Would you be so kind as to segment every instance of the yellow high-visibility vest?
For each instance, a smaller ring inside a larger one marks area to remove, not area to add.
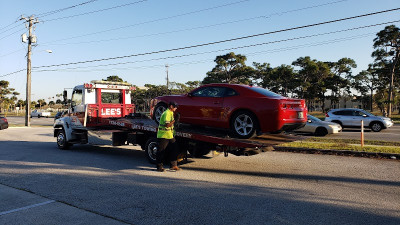
[[[169,123],[173,121],[174,120],[173,113],[174,112],[169,109],[167,109],[162,115],[160,119],[159,124],[157,135],[157,138],[172,139],[174,135],[173,134],[174,126],[168,127],[166,127],[166,123]]]

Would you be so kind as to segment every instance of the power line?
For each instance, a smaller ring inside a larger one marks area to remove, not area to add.
[[[140,0],[135,2],[124,4],[116,6],[103,9],[91,11],[89,12],[68,16],[56,18],[53,19],[43,20],[43,22],[49,22],[64,19],[71,18],[79,16],[87,15],[95,13],[101,12],[118,8],[123,7],[129,6],[131,5],[140,3],[148,1],[149,0]]]
[[[70,9],[81,6],[92,3],[97,1],[99,0],[91,0],[89,1],[88,1],[78,4],[63,8],[55,10],[50,11],[48,12],[42,13],[35,15],[38,17],[44,17],[55,14],[56,13],[57,13]]]
[[[293,46],[282,48],[272,49],[270,50],[246,53],[246,56],[251,56],[268,53],[274,53],[286,51],[295,50],[306,47],[313,47],[323,45],[336,43],[346,41],[362,38],[368,37],[376,34],[374,33],[369,33],[342,38],[334,39],[325,41]],[[158,65],[141,66],[135,67],[131,67],[119,68],[121,67],[103,69],[77,70],[74,68],[57,69],[41,70],[35,70],[35,72],[88,72],[99,71],[120,70],[143,69],[147,69],[160,67],[165,67],[165,64],[156,64]],[[191,61],[179,63],[171,63],[168,65],[172,66],[183,65],[187,65],[210,62],[214,60],[212,59],[207,59],[203,60]]]
[[[228,21],[221,23],[212,24],[208,25],[189,28],[163,32],[148,34],[134,36],[121,38],[115,38],[99,40],[94,40],[81,42],[69,43],[63,43],[47,44],[45,43],[41,46],[58,45],[81,44],[93,43],[97,43],[109,41],[125,40],[128,39],[146,37],[162,35],[175,33],[194,30],[207,28],[219,26],[236,23],[248,21],[258,19],[265,19],[270,18],[274,16],[282,16],[282,15],[305,10],[335,4],[342,2],[349,1],[347,0],[338,0],[340,1],[335,1],[322,4],[315,5],[286,11],[279,12],[271,14],[258,16],[254,17],[246,18],[238,20]],[[52,42],[48,42],[48,43],[52,43],[55,41],[50,41]]]
[[[130,27],[147,24],[156,22],[180,17],[198,13],[215,9],[229,6],[249,1],[251,0],[241,0],[235,2],[216,6],[198,10],[180,14],[172,16],[165,17],[148,21],[138,23],[120,27],[115,28],[86,34],[57,40],[49,42],[47,43],[52,43],[66,40],[79,38],[107,32],[113,31]]]
[[[112,60],[140,56],[156,54],[176,51],[206,46],[235,41],[240,40],[257,37],[271,34],[278,33],[295,30],[306,28],[343,21],[364,17],[384,13],[400,10],[400,8],[392,9],[381,11],[371,13],[355,16],[339,19],[328,21],[306,25],[295,27],[284,29],[273,31],[257,34],[245,36],[229,39],[218,41],[200,44],[189,46],[170,49],[164,50],[154,51],[145,53],[141,53],[123,56],[112,57],[108,58],[90,60],[75,62],[59,64],[55,64],[46,66],[32,67],[35,68],[44,68],[55,67],[80,64],[96,62]]]
[[[169,59],[179,58],[198,55],[213,53],[218,52],[227,51],[246,48],[252,47],[256,47],[264,45],[272,44],[291,41],[320,36],[333,34],[368,28],[382,25],[396,23],[396,22],[400,22],[400,20],[395,20],[397,21],[393,21],[381,23],[370,25],[363,26],[340,30],[322,33],[291,38],[278,40],[255,44],[247,45],[236,47],[228,48],[217,50],[203,52],[187,54],[180,55],[176,56],[162,57],[160,58],[143,60],[126,62],[106,64],[100,65],[82,67],[78,67],[66,68],[64,69],[76,69],[93,68],[109,66],[122,65],[142,62],[155,61]],[[368,33],[369,36],[372,33]],[[44,70],[42,71],[46,71],[48,70]],[[48,71],[52,71],[54,70],[50,70]]]
[[[26,69],[23,69],[10,73],[2,75],[0,77],[4,77],[14,74],[24,71],[26,71]]]
[[[12,35],[22,31],[26,29],[24,28],[21,29],[16,31],[8,35],[1,37],[0,40],[7,38],[7,37],[12,36]]]

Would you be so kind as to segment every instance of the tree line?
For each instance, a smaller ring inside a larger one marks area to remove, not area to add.
[[[151,98],[163,95],[187,93],[191,90],[203,84],[216,83],[232,83],[257,85],[287,97],[301,98],[306,100],[307,105],[311,110],[316,104],[324,110],[337,107],[340,99],[354,99],[361,102],[363,108],[371,110],[376,108],[390,115],[396,108],[400,110],[400,71],[399,67],[400,45],[400,31],[398,27],[390,25],[377,33],[373,41],[374,50],[371,55],[374,60],[365,69],[355,75],[352,70],[358,66],[353,59],[345,57],[335,61],[322,61],[306,56],[298,58],[290,64],[283,64],[279,66],[273,67],[267,62],[253,62],[250,66],[246,64],[247,59],[245,55],[230,52],[224,55],[216,56],[215,61],[215,66],[207,73],[202,81],[189,81],[185,83],[170,82],[168,87],[164,85],[145,84],[144,88],[133,91],[132,96],[138,111],[148,111]],[[18,93],[13,89],[8,87],[8,81],[0,81],[0,110],[4,109],[4,105],[25,105],[22,100],[17,100]],[[116,75],[112,75],[103,80],[116,81],[124,81]],[[39,103],[32,104],[36,106],[46,104],[43,98]],[[330,105],[325,105],[326,100],[330,100]],[[49,103],[53,104],[62,103],[51,101]]]

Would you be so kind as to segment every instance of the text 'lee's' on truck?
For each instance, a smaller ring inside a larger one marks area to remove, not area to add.
[[[158,126],[156,122],[145,115],[135,112],[135,105],[132,104],[131,93],[134,89],[129,83],[124,82],[93,81],[73,88],[71,102],[68,112],[65,116],[55,120],[54,127],[54,137],[57,137],[57,144],[60,149],[67,149],[74,144],[111,145],[116,146],[133,144],[141,146],[150,162],[155,162],[155,156],[157,149],[157,143],[156,134]],[[247,139],[247,140],[231,138],[217,130],[203,129],[194,129],[188,126],[177,129],[176,136],[180,151],[184,153],[188,152],[193,156],[201,156],[207,154],[212,150],[223,151],[225,154],[232,153],[236,155],[248,155],[264,148],[284,142],[292,141],[297,139],[297,137],[286,135],[265,135],[259,136],[255,139]],[[66,91],[64,91],[64,99],[66,99]]]

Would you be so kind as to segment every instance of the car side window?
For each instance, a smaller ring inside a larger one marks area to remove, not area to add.
[[[225,93],[225,97],[235,96],[239,94],[234,90],[230,88],[226,88]]]
[[[362,116],[367,115],[361,111],[354,111],[354,116]]]
[[[223,97],[224,95],[225,89],[222,87],[204,87],[206,88],[202,88],[192,93],[193,96],[198,97]]]
[[[353,116],[353,111],[349,110],[342,111],[343,114],[341,115],[348,116]]]

